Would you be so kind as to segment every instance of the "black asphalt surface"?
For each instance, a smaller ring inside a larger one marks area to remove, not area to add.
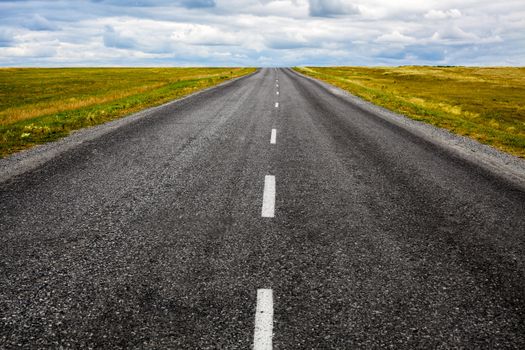
[[[61,153],[43,165],[0,183],[0,348],[56,348],[248,349],[252,346],[257,288],[271,288],[274,294],[274,349],[330,349],[413,348],[525,349],[525,191],[520,186],[354,104],[323,86],[290,70],[261,69],[258,73],[158,109],[152,114]],[[261,218],[264,175],[276,175],[275,218]],[[269,145],[271,128],[277,129],[277,145]]]

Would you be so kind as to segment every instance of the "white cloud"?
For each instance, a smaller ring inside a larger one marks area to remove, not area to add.
[[[440,0],[419,1],[413,0],[204,0],[197,3],[192,1],[142,0],[132,2],[120,0],[67,1],[33,0],[29,1],[0,1],[0,65],[254,65],[355,64],[468,64],[472,62],[487,64],[502,64],[513,61],[525,66],[525,2],[512,0]]]
[[[461,17],[461,13],[462,12],[457,9],[452,9],[444,11],[440,10],[435,10],[433,9],[429,11],[424,15],[424,18],[434,20],[438,20],[452,18],[457,18]]]
[[[404,35],[397,31],[388,34],[384,34],[380,36],[376,39],[376,42],[381,43],[388,43],[405,44],[409,44],[414,43],[418,40],[414,38],[406,35]]]
[[[437,32],[433,35],[433,39],[436,40],[444,39],[447,40],[458,40],[475,41],[479,39],[479,37],[472,33],[468,33],[463,30],[457,26],[450,27],[446,27],[442,28],[439,32]]]
[[[49,43],[40,43],[24,44],[11,47],[0,48],[0,55],[3,55],[16,58],[42,58],[53,57],[56,53],[56,47],[55,47],[58,42],[53,42]]]
[[[170,37],[173,41],[188,44],[195,45],[216,46],[241,45],[246,38],[240,33],[225,31],[213,26],[208,25],[185,23],[180,24],[174,24],[174,29]]]
[[[496,35],[481,37],[473,33],[467,32],[457,26],[452,26],[450,27],[446,27],[436,32],[432,35],[431,41],[435,42],[444,43],[449,43],[457,45],[459,44],[463,45],[468,44],[487,44],[498,43],[503,41],[500,36]]]

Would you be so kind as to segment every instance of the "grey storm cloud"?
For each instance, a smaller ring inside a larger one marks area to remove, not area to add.
[[[13,41],[13,35],[12,30],[0,27],[0,47],[7,47],[12,45]]]
[[[133,38],[127,37],[122,35],[115,31],[113,27],[109,25],[105,27],[103,38],[104,46],[109,47],[123,49],[129,49],[134,48],[137,44]]]
[[[296,40],[280,36],[272,37],[267,39],[265,43],[266,43],[267,47],[272,49],[283,50],[303,48],[310,46],[312,44],[304,41]]]
[[[32,30],[37,31],[51,31],[58,30],[58,26],[44,17],[39,14],[34,14],[34,15],[30,17],[22,22],[25,27]]]
[[[137,7],[146,7],[169,6],[181,6],[187,8],[205,8],[214,7],[216,4],[215,0],[150,0],[133,0],[129,1],[123,0],[91,0],[95,3],[108,4],[116,6]]]
[[[360,9],[347,1],[341,0],[309,0],[309,12],[311,16],[326,17],[341,15],[358,14]]]

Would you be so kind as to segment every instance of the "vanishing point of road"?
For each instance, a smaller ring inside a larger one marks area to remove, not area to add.
[[[67,141],[46,147],[69,147],[0,182],[0,349],[31,348],[271,349],[472,348],[525,348],[525,190],[498,172],[479,165],[475,154],[463,156],[397,122],[391,121],[343,94],[288,69],[261,69],[256,73],[163,106],[81,142]]]

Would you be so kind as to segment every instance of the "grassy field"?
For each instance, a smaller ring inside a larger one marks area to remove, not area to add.
[[[302,73],[329,82],[371,102],[412,118],[445,128],[455,133],[473,138],[482,142],[525,159],[525,68],[509,68],[495,67],[491,68],[457,67],[408,67],[378,67],[374,68],[356,67],[328,67],[324,68],[312,67],[295,68]]]
[[[55,140],[68,134],[74,130],[103,123],[127,115],[145,108],[157,105],[214,85],[226,80],[244,75],[255,70],[250,68],[95,68],[29,69],[6,68],[0,70],[0,157],[4,157],[17,151],[42,143]]]

